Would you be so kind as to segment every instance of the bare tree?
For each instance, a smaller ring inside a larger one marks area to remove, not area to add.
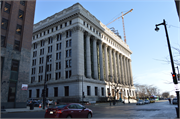
[[[163,92],[162,95],[164,98],[168,98],[170,94],[168,93],[170,92]]]

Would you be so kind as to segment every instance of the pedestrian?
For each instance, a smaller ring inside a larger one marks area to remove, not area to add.
[[[168,101],[169,99],[169,104],[171,104],[171,99],[169,97]]]

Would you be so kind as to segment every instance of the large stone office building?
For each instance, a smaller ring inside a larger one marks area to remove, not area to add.
[[[31,49],[32,35],[34,18],[35,6],[36,1],[1,1],[1,106],[3,106],[6,108],[26,107],[27,94],[28,90],[21,89],[23,83],[24,84],[28,85],[30,61]]]
[[[112,97],[116,96],[116,99],[119,99],[119,92],[121,92],[122,98],[127,98],[129,93],[130,97],[135,97],[135,89],[133,85],[133,80],[131,68],[131,60],[130,56],[132,53],[127,44],[118,36],[103,24],[94,16],[81,5],[77,2],[76,4],[41,21],[36,24],[34,24],[32,41],[31,54],[31,64],[29,82],[29,91],[28,98],[35,98],[42,99],[42,94],[44,87],[45,71],[45,67],[47,67],[47,90],[46,94],[47,98],[52,99],[57,99],[66,100],[71,99],[71,101],[81,101],[83,92],[85,97],[83,101],[97,101],[107,97],[110,90],[111,96]],[[119,90],[115,95],[115,90]],[[112,78],[109,77],[110,74]]]

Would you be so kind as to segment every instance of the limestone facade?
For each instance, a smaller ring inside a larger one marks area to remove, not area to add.
[[[48,68],[47,75],[48,82],[47,80],[48,96],[46,96],[50,99],[60,99],[64,98],[68,99],[73,99],[77,101],[81,101],[83,92],[85,96],[84,101],[89,101],[93,100],[97,101],[102,99],[108,97],[108,91],[110,87],[111,97],[116,96],[116,99],[119,99],[119,92],[121,91],[121,97],[127,98],[129,93],[130,97],[135,97],[135,89],[133,85],[133,79],[131,67],[131,56],[132,52],[127,44],[119,37],[115,34],[78,3],[77,3],[72,6],[43,20],[36,24],[34,24],[31,53],[31,57],[28,98],[37,98],[41,99],[42,90],[44,89],[45,71],[45,67],[49,67]],[[115,90],[119,90],[115,95]],[[52,58],[46,59],[46,57],[47,56]],[[46,64],[46,60],[48,60],[47,65]],[[109,77],[110,74],[112,78]]]

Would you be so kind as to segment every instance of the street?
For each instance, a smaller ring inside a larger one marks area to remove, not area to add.
[[[124,118],[128,117],[133,118],[176,118],[176,112],[175,107],[178,105],[170,105],[168,101],[166,100],[162,100],[164,101],[159,101],[159,102],[142,105],[130,104],[125,104],[119,103],[115,106],[110,105],[108,104],[104,104],[88,105],[85,107],[92,109],[93,111],[93,118]],[[3,114],[2,113],[1,118],[44,118],[44,115],[45,111],[42,111],[38,112],[33,112],[15,113],[9,113]]]

